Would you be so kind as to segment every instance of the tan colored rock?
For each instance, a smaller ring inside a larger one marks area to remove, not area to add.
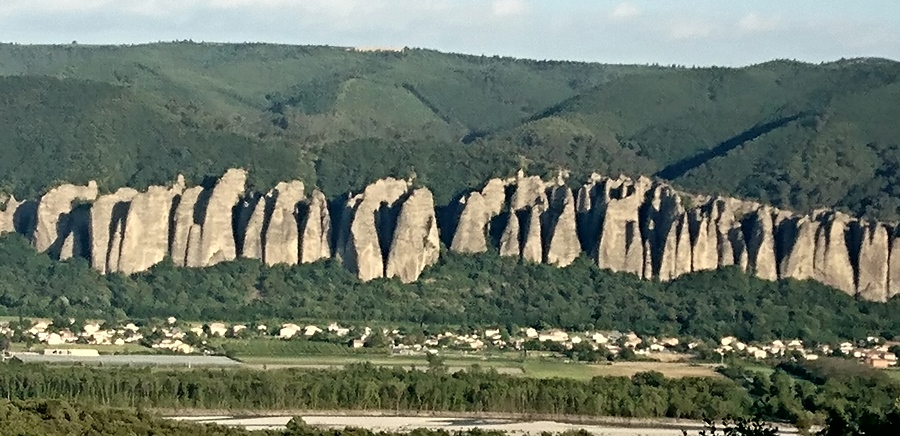
[[[777,274],[776,259],[774,237],[774,227],[771,208],[763,207],[758,210],[753,216],[753,221],[750,239],[747,244],[748,258],[748,271],[762,279],[772,281],[777,280]]]
[[[241,169],[229,169],[216,184],[209,196],[203,218],[199,243],[200,247],[196,252],[196,257],[187,256],[187,267],[205,267],[214,265],[221,262],[236,259],[236,246],[233,233],[232,224],[233,209],[239,201],[241,195],[244,191],[247,177],[246,171]],[[189,246],[188,252],[192,251]]]
[[[542,228],[542,214],[543,206],[536,205],[527,209],[528,222],[527,227],[524,232],[524,239],[521,245],[522,248],[521,257],[524,261],[535,263],[541,263],[543,259]]]
[[[283,264],[294,265],[299,263],[300,236],[297,215],[298,204],[304,199],[304,184],[299,181],[279,183],[275,189],[275,202],[266,232],[264,251],[264,260],[267,265]]]
[[[714,200],[714,212],[718,237],[719,251],[719,266],[726,266],[737,265],[745,272],[749,266],[749,247],[742,228],[742,221],[748,214],[753,213],[761,206],[757,203],[749,202],[728,198],[719,197]]]
[[[488,251],[488,246],[486,234],[489,221],[492,217],[491,212],[485,203],[484,196],[479,192],[474,192],[460,200],[462,211],[459,217],[457,226],[452,240],[450,249],[455,252],[469,254],[482,253]]]
[[[362,282],[385,276],[384,258],[388,247],[383,247],[381,240],[385,240],[384,244],[389,244],[392,237],[388,237],[393,231],[395,224],[394,220],[395,208],[402,197],[407,194],[409,186],[407,181],[390,178],[377,181],[366,188],[364,192],[348,199],[344,214],[346,229],[341,229],[338,256],[349,270],[356,273]]]
[[[74,208],[68,215],[68,232],[64,240],[59,253],[59,260],[66,260],[75,257],[79,257],[90,261],[91,240],[90,225],[90,208],[86,205]]]
[[[605,187],[606,202],[602,206],[602,221],[600,231],[600,238],[597,251],[597,262],[598,266],[617,272],[627,272],[642,276],[644,263],[643,242],[640,232],[639,211],[647,191],[652,183],[647,179],[642,177],[636,181],[623,178],[608,181]]]
[[[109,273],[119,271],[119,262],[122,242],[124,237],[125,229],[125,221],[124,219],[120,221],[114,222],[110,237],[110,248],[107,254],[106,269],[106,273]]]
[[[692,252],[692,247],[690,239],[688,215],[682,214],[678,222],[674,271],[673,272],[673,278],[677,278],[691,272]]]
[[[499,250],[500,256],[511,257],[519,257],[521,253],[519,237],[520,233],[520,226],[518,217],[516,213],[510,212],[506,226],[501,236]]]
[[[828,212],[819,217],[820,224],[817,235],[814,256],[814,270],[813,279],[827,285],[831,286],[851,295],[855,294],[854,274],[845,238],[846,227],[849,220],[842,214]]]
[[[644,246],[644,265],[643,278],[648,279],[657,278],[662,281],[666,281],[676,278],[677,248],[680,231],[678,226],[684,211],[680,198],[674,190],[667,185],[659,184],[653,186],[643,207],[647,210],[642,216],[640,230]]]
[[[202,250],[203,248],[201,244],[203,227],[199,224],[192,224],[189,228],[187,240],[186,262],[188,262],[192,259],[200,259],[203,255]]]
[[[807,217],[801,217],[783,224],[785,226],[789,226],[783,237],[782,245],[785,247],[786,253],[780,264],[779,271],[780,278],[793,278],[799,280],[806,280],[813,277],[816,239],[819,223]]]
[[[424,269],[438,261],[440,249],[440,243],[432,193],[426,188],[420,188],[413,191],[402,204],[387,259],[385,277],[398,277],[403,283],[410,283],[416,281]]]
[[[331,220],[325,195],[320,190],[314,190],[308,203],[307,213],[301,225],[301,232],[300,263],[311,263],[322,259],[326,259],[332,257],[331,242]]]
[[[58,253],[70,231],[69,213],[73,210],[73,203],[77,201],[93,201],[98,196],[98,190],[96,182],[92,181],[86,186],[79,186],[66,184],[52,189],[41,198],[37,207],[36,224],[32,240],[35,248],[38,252],[52,251],[51,256],[58,257]]]
[[[90,216],[91,264],[94,269],[102,274],[112,272],[108,267],[111,255],[114,259],[117,266],[120,251],[121,239],[114,242],[113,234],[118,229],[120,238],[124,231],[124,222],[127,216],[130,205],[131,199],[139,193],[135,190],[127,187],[118,189],[115,193],[100,196],[91,207]]]
[[[511,181],[496,179],[490,179],[480,191],[475,191],[460,199],[459,206],[461,210],[451,244],[450,249],[455,252],[471,254],[487,252],[488,248],[487,236],[491,219],[497,216],[503,211],[506,201],[506,188]]]
[[[75,236],[73,233],[69,233],[65,238],[61,246],[58,260],[66,260],[71,259],[74,255],[74,249],[75,241],[74,243]]]
[[[12,233],[16,231],[15,226],[15,214],[19,207],[26,202],[16,200],[14,196],[4,196],[4,198],[0,198],[0,205],[2,205],[2,210],[0,210],[0,235],[7,233]]]
[[[718,266],[718,237],[715,224],[708,215],[703,213],[699,210],[695,210],[691,215],[691,226],[696,229],[696,237],[693,242],[691,263],[692,267],[692,271],[698,271],[715,270]]]
[[[512,182],[508,180],[496,179],[492,179],[487,182],[485,186],[481,191],[486,209],[490,217],[498,216],[503,210],[506,200],[506,188]]]
[[[185,190],[180,197],[173,221],[174,227],[172,245],[170,249],[170,255],[175,265],[183,267],[188,266],[188,258],[191,257],[195,259],[199,258],[199,243],[200,239],[199,226],[202,218],[196,209],[201,197],[204,193],[204,188],[197,186]],[[195,239],[191,240],[192,227],[197,227]],[[193,242],[195,246],[189,244]],[[114,258],[118,259],[118,255]]]
[[[125,230],[121,244],[118,271],[128,274],[145,271],[164,260],[169,253],[170,216],[174,199],[183,192],[183,185],[177,185],[171,188],[162,186],[150,186],[146,192],[138,194],[132,198],[124,226]]]
[[[734,223],[734,217],[729,212],[725,210],[725,204],[719,198],[713,201],[713,210],[712,214],[717,236],[718,254],[718,263],[719,267],[725,267],[734,265],[736,260],[735,249],[732,243],[731,231]]]
[[[888,298],[889,250],[889,239],[888,232],[885,226],[879,223],[869,222],[859,228],[861,238],[858,257],[858,280],[856,292],[861,298],[871,301],[885,302]]]
[[[891,240],[889,260],[888,271],[888,299],[900,294],[900,235],[898,235],[898,229],[896,228],[891,232]]]
[[[525,177],[522,171],[520,171],[515,182],[515,190],[511,198],[510,207],[513,210],[518,211],[537,204],[547,205],[546,189],[547,185],[539,176],[531,176]]]
[[[548,264],[560,267],[565,267],[569,265],[580,255],[581,249],[577,231],[575,201],[572,191],[568,187],[560,186],[553,189],[551,196],[551,210],[556,216],[555,220],[550,224],[548,245],[546,260]]]
[[[245,258],[252,259],[263,260],[264,254],[264,248],[263,241],[264,237],[267,211],[271,202],[273,202],[272,193],[268,195],[258,195],[246,224],[244,232],[244,237],[241,256]]]

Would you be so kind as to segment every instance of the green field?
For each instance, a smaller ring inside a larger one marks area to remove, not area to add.
[[[95,349],[101,354],[149,354],[156,353],[156,350],[142,346],[138,344],[112,345],[96,345],[74,344],[49,345],[40,343],[29,346],[23,343],[10,343],[10,351],[15,352],[23,352],[28,351],[37,352],[41,352],[46,349]]]
[[[439,355],[449,371],[469,370],[474,366],[503,373],[538,378],[551,378],[555,377],[585,380],[595,376],[631,376],[639,372],[658,371],[672,378],[695,376],[718,376],[712,365],[702,365],[680,362],[617,362],[606,364],[590,364],[567,361],[559,357],[524,357],[518,352],[488,352],[442,351]],[[227,350],[231,356],[255,368],[262,369],[273,369],[290,367],[311,369],[340,368],[350,364],[369,363],[379,366],[426,369],[429,365],[427,359],[423,354],[410,355],[392,354],[384,350],[354,349],[336,344],[300,340],[288,341],[269,339],[241,340],[233,339],[220,339],[213,343]]]

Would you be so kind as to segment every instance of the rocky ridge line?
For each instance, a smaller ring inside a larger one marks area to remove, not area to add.
[[[372,183],[361,192],[347,195],[330,208],[324,193],[314,189],[308,197],[301,181],[284,181],[264,195],[245,192],[246,171],[231,168],[211,187],[186,187],[181,176],[169,186],[153,186],[142,192],[127,187],[99,197],[96,183],[57,186],[36,201],[20,201],[10,197],[0,198],[0,233],[17,232],[30,238],[35,248],[56,258],[85,257],[100,274],[143,272],[169,257],[177,266],[206,267],[241,257],[258,259],[269,265],[293,265],[334,258],[363,280],[395,277],[406,283],[416,281],[425,268],[439,261],[440,231],[444,232],[451,251],[470,254],[492,251],[527,262],[567,267],[579,256],[586,255],[601,268],[634,274],[646,279],[668,281],[692,272],[734,266],[765,280],[811,279],[867,300],[884,301],[900,293],[900,227],[853,218],[842,213],[824,209],[805,215],[728,197],[693,195],[677,191],[666,183],[645,178],[607,177],[595,174],[574,192],[566,183],[565,173],[549,181],[520,172],[515,177],[489,180],[481,189],[467,193],[451,206],[453,218],[439,229],[433,196],[427,188],[414,186],[412,181],[389,178]],[[336,218],[328,211],[341,209]]]

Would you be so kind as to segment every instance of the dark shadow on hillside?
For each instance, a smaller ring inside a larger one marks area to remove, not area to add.
[[[748,142],[806,116],[815,115],[813,112],[805,111],[787,117],[783,117],[767,123],[755,126],[723,142],[712,148],[668,166],[659,171],[655,176],[663,179],[672,180],[683,176],[692,170],[703,165],[714,158],[726,156],[724,155]]]

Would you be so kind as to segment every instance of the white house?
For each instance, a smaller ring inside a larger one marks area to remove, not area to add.
[[[295,324],[291,323],[287,323],[282,325],[279,331],[279,337],[283,339],[288,339],[294,336],[301,331],[301,328]]]
[[[224,337],[228,330],[224,323],[218,322],[214,323],[208,324],[210,336],[214,337],[218,336],[219,337]]]

